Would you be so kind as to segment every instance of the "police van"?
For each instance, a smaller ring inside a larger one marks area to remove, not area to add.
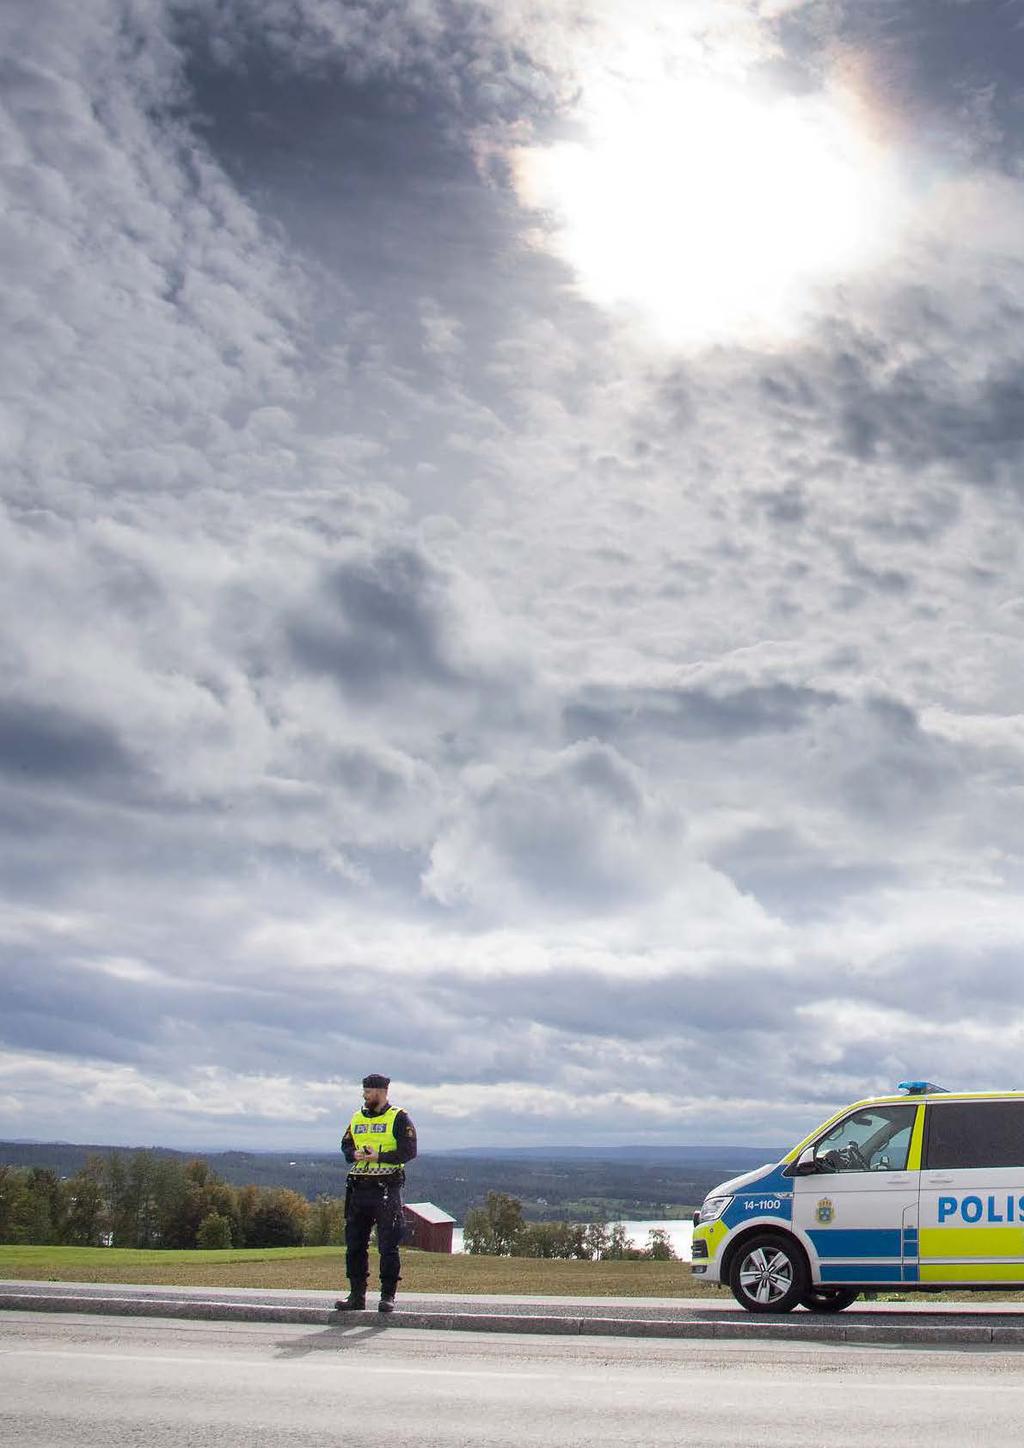
[[[779,1162],[727,1181],[710,1193],[694,1216],[693,1273],[709,1282],[727,1284],[740,1304],[751,1312],[788,1312],[799,1304],[815,1312],[838,1312],[851,1304],[862,1291],[1024,1288],[1024,1092],[958,1093],[924,1082],[901,1082],[900,1094],[865,1100],[844,1108],[798,1144]]]

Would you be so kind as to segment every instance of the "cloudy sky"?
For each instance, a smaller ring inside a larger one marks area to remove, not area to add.
[[[387,1070],[430,1146],[633,1141],[786,1143],[838,1105],[917,1074],[957,1087],[1024,1086],[1024,670],[1024,3],[1020,0],[90,0],[35,0],[0,10],[0,280],[3,686],[0,708],[0,1136],[131,1143],[333,1148],[364,1071]]]

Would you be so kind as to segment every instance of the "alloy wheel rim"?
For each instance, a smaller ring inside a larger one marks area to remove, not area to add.
[[[789,1257],[781,1250],[769,1251],[759,1247],[749,1254],[741,1264],[739,1279],[744,1292],[751,1300],[763,1306],[781,1300],[793,1285],[793,1265]]]

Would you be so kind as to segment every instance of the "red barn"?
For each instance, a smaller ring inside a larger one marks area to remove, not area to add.
[[[452,1253],[454,1218],[429,1201],[404,1205],[407,1246],[420,1250],[444,1253]]]

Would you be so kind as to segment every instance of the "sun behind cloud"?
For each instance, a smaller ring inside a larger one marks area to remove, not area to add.
[[[581,138],[517,149],[511,157],[514,181],[521,204],[542,214],[543,240],[574,269],[582,293],[602,307],[626,312],[669,347],[686,349],[722,342],[772,343],[798,334],[816,287],[852,275],[889,253],[899,231],[900,203],[893,160],[858,118],[858,106],[838,90],[775,97],[747,85],[743,77],[688,66],[682,75],[660,61],[657,69],[605,72],[583,85],[577,118]]]

